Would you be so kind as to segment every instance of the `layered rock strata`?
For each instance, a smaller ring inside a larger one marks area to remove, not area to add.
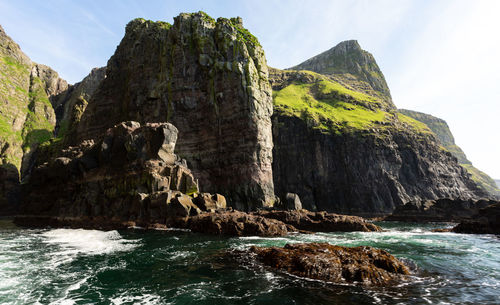
[[[233,206],[243,210],[272,205],[274,201],[272,174],[272,140],[271,127],[272,99],[264,53],[256,38],[244,28],[240,18],[214,20],[202,12],[191,14],[182,14],[175,18],[173,25],[163,22],[153,22],[140,19],[133,20],[127,25],[125,35],[115,53],[108,62],[105,78],[90,98],[76,130],[67,137],[79,140],[99,138],[106,129],[122,121],[133,120],[141,123],[166,121],[174,124],[179,129],[179,140],[176,147],[176,153],[186,159],[194,175],[208,192],[224,193]]]
[[[485,173],[474,167],[471,161],[469,161],[461,148],[457,145],[456,145],[454,137],[448,125],[444,120],[431,115],[415,111],[403,109],[399,109],[398,112],[424,123],[433,131],[445,149],[452,153],[456,157],[459,164],[466,169],[478,186],[490,194],[495,197],[500,198],[500,190],[493,179]]]
[[[463,199],[480,199],[489,195],[480,189],[452,154],[442,149],[439,142],[429,128],[424,124],[394,111],[385,100],[350,89],[326,76],[307,71],[283,71],[272,68],[270,76],[275,106],[273,117],[273,175],[276,195],[282,198],[292,192],[299,195],[304,208],[310,210],[322,210],[344,214],[371,216],[389,214],[398,206],[410,201],[431,200],[442,198]]]
[[[35,217],[43,217],[92,219],[94,217],[108,219],[114,221],[133,221],[146,224],[156,222],[165,224],[167,215],[174,217],[186,215],[178,215],[175,203],[184,197],[198,192],[197,182],[183,161],[173,153],[177,137],[177,129],[169,123],[149,123],[142,126],[138,123],[130,121],[119,124],[107,130],[104,137],[98,142],[84,141],[79,145],[61,151],[57,156],[38,166],[33,170],[30,182],[23,191],[25,195],[21,212],[24,216],[24,221],[18,216],[18,222],[24,224]]]
[[[331,245],[326,243],[310,243],[308,244],[288,244],[282,248],[275,247],[263,248],[254,246],[249,249],[249,253],[254,253],[258,261],[276,270],[301,277],[335,283],[357,283],[365,285],[385,285],[397,282],[409,274],[409,270],[402,262],[383,250],[365,246],[351,248]]]

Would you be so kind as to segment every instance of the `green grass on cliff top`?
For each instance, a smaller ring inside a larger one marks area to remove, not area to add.
[[[313,124],[314,128],[332,132],[353,131],[372,131],[376,129],[394,128],[399,129],[409,127],[419,133],[432,133],[426,125],[405,115],[392,113],[385,111],[381,108],[382,101],[366,94],[348,89],[337,83],[323,77],[318,77],[313,83],[292,83],[280,90],[272,92],[275,108],[285,114],[302,118]],[[317,73],[301,71],[317,76]]]

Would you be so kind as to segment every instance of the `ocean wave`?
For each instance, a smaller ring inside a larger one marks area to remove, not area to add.
[[[118,231],[105,231],[76,229],[56,229],[45,232],[41,234],[45,239],[45,243],[60,245],[64,250],[58,253],[63,255],[68,254],[81,253],[89,255],[107,254],[122,251],[129,251],[138,246],[138,240],[127,240],[122,238]]]

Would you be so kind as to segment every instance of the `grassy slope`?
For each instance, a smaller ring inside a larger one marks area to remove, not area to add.
[[[282,89],[273,92],[275,109],[285,115],[296,116],[305,119],[315,128],[334,133],[351,132],[358,132],[369,133],[386,128],[399,129],[410,128],[419,133],[430,134],[430,129],[424,124],[404,115],[393,112],[389,112],[381,110],[383,103],[380,99],[363,93],[351,90],[332,80],[319,74],[308,71],[301,71],[297,73],[306,73],[313,76],[314,81],[309,83],[292,82]]]
[[[23,153],[29,151],[33,146],[48,140],[52,136],[53,124],[49,122],[48,114],[53,112],[52,107],[49,101],[41,80],[36,77],[30,78],[31,66],[18,62],[12,57],[0,54],[0,102],[0,146],[5,147],[0,156],[0,164],[6,163],[10,163],[14,165],[19,169],[21,165]],[[20,125],[16,122],[25,122]]]

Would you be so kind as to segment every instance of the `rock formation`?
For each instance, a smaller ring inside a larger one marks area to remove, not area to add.
[[[480,200],[476,201],[470,200],[451,199],[443,198],[444,199],[417,201],[411,201],[403,205],[397,207],[392,214],[384,218],[384,220],[391,221],[422,222],[459,222],[463,220],[469,219],[479,212],[479,210],[495,203],[495,201],[487,200]]]
[[[0,165],[3,175],[9,172],[8,179],[0,180],[0,206],[7,201],[11,204],[15,204],[12,194],[16,188],[15,177],[23,178],[30,168],[33,154],[38,145],[52,137],[56,118],[51,103],[54,97],[67,88],[67,83],[59,77],[57,73],[48,67],[33,62],[23,53],[18,45],[6,34],[0,26]],[[2,194],[2,190],[8,192]],[[11,210],[14,207],[6,207]]]
[[[375,60],[372,54],[362,49],[357,40],[348,40],[340,43],[331,49],[311,58],[300,64],[289,69],[294,70],[306,70],[316,72],[326,76],[345,87],[377,97],[385,101],[385,105],[387,109],[394,108],[389,88],[382,73]]]
[[[18,223],[26,225],[31,221],[35,223],[42,223],[44,218],[102,219],[114,221],[133,221],[140,224],[159,223],[165,224],[167,216],[177,217],[186,215],[177,215],[175,202],[182,201],[184,196],[198,192],[197,182],[183,161],[173,154],[177,136],[177,129],[169,123],[148,123],[142,126],[136,122],[125,122],[108,129],[101,141],[84,141],[79,145],[63,150],[46,162],[33,169],[30,182],[23,191],[25,197],[20,213],[25,216],[17,218]]]
[[[273,172],[275,191],[280,198],[289,192],[297,193],[300,197],[303,207],[310,210],[322,210],[339,213],[372,216],[391,213],[394,208],[407,202],[444,198],[478,199],[487,196],[469,177],[467,173],[450,153],[442,150],[432,131],[424,124],[395,111],[390,101],[379,94],[368,95],[353,86],[348,87],[330,76],[308,71],[286,71],[270,69],[270,79],[273,89],[274,106],[273,123]],[[330,56],[319,56],[310,68],[325,73],[319,66],[330,66],[329,61],[319,65],[319,59],[328,61]],[[363,59],[358,65],[366,66]],[[348,60],[356,60],[355,55]],[[302,65],[296,68],[310,67]]]
[[[435,134],[444,148],[453,154],[457,159],[460,165],[465,168],[472,177],[472,178],[481,188],[495,197],[500,198],[500,188],[496,184],[494,180],[485,173],[474,167],[460,147],[456,145],[453,135],[446,121],[428,114],[423,113],[410,110],[400,109],[398,111],[403,114],[426,124]]]
[[[252,214],[271,219],[276,219],[299,230],[314,232],[351,232],[355,231],[372,232],[383,231],[380,227],[368,222],[364,219],[360,217],[334,214],[323,212],[311,212],[306,210],[288,211],[263,211],[255,212]]]
[[[163,22],[153,22],[140,19],[133,20],[126,26],[126,33],[115,53],[108,62],[106,76],[90,99],[74,133],[67,136],[78,141],[100,137],[106,129],[122,121],[133,120],[142,123],[168,121],[179,129],[179,140],[176,147],[176,154],[186,159],[194,175],[208,192],[224,193],[231,205],[240,209],[247,209],[273,205],[274,199],[272,172],[272,140],[271,127],[272,99],[264,53],[256,38],[244,28],[240,18],[226,19],[221,17],[216,21],[203,12],[191,14],[182,14],[176,17],[173,25]]]
[[[470,219],[461,221],[457,226],[452,229],[453,232],[460,233],[488,234],[493,234],[500,235],[500,202],[497,202],[479,210],[477,214]]]
[[[252,246],[249,250],[249,252],[256,254],[257,259],[265,265],[286,273],[301,277],[335,283],[357,283],[367,285],[386,285],[402,279],[404,275],[409,275],[409,270],[405,265],[386,251],[365,246],[356,247],[352,248],[332,245],[325,243],[312,243],[308,244],[288,244],[282,248],[275,247],[265,248]]]

